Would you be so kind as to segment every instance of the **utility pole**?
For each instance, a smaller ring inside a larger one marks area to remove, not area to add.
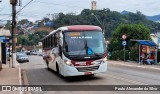
[[[14,68],[16,63],[16,48],[15,37],[14,32],[16,24],[16,8],[17,0],[10,0],[10,4],[12,5],[12,29],[11,30],[12,34],[11,32],[12,36],[12,68]]]
[[[2,68],[2,62],[0,60],[0,72]],[[1,0],[0,0],[1,3],[3,1]],[[1,27],[0,26],[0,28],[1,28]]]

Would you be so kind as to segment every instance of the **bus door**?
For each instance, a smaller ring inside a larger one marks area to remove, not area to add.
[[[54,68],[56,64],[56,62],[58,55],[58,47],[54,48],[53,48],[50,53],[51,60],[49,64],[50,67],[51,65],[51,68]]]

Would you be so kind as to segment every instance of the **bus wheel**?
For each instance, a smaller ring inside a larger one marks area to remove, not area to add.
[[[56,64],[56,71],[58,76],[63,79],[65,78],[61,73],[60,75],[59,67],[57,63]]]
[[[49,64],[47,60],[46,59],[47,70],[50,71]]]
[[[59,76],[60,72],[59,74],[59,68],[57,62],[56,65],[56,71]]]
[[[89,75],[92,77],[93,77],[96,75],[94,74]]]

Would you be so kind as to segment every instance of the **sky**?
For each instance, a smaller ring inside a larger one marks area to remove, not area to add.
[[[21,11],[18,13],[17,20],[26,19],[30,19],[28,20],[33,21],[40,20],[45,17],[49,17],[48,14],[54,14],[62,12],[66,14],[66,13],[70,13],[70,12],[78,14],[84,9],[91,9],[91,1],[94,1],[92,0],[33,0],[30,4]],[[133,12],[135,13],[137,10],[143,13],[144,15],[151,16],[160,14],[160,0],[93,0],[97,2],[97,9],[109,8],[112,11],[116,11],[121,12],[124,10],[128,11]],[[0,4],[0,20],[11,20],[11,6],[9,2],[11,0],[0,0],[1,1]],[[22,6],[17,6],[16,8],[17,12],[19,10],[29,2],[32,0],[22,0]],[[1,23],[3,22],[1,21],[0,21]]]

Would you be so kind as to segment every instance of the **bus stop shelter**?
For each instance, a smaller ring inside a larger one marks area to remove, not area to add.
[[[150,54],[153,53],[155,58],[155,64],[157,64],[157,51],[158,51],[157,47],[158,47],[153,41],[147,40],[135,40],[139,45],[139,64],[141,64],[141,54],[144,53]]]

